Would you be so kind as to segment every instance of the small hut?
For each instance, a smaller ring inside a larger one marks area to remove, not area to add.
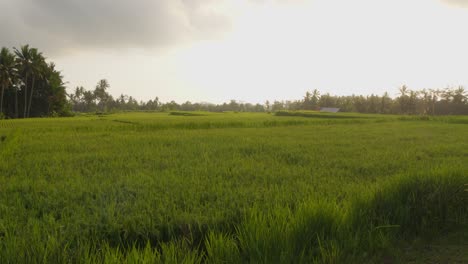
[[[335,113],[339,112],[340,108],[323,107],[322,107],[320,108],[320,112],[324,112]]]

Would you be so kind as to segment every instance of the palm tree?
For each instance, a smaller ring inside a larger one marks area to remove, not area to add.
[[[422,95],[423,110],[423,114],[428,114],[430,112],[430,108],[431,100],[430,92],[425,89],[422,89],[422,90],[417,93],[421,95]]]
[[[319,102],[320,96],[320,94],[318,90],[316,89],[314,89],[312,93],[311,93],[307,91],[303,101],[303,108],[306,110],[316,110],[317,107]]]
[[[312,93],[312,97],[313,101],[314,99],[318,100],[320,96],[320,92],[316,89],[314,89]]]
[[[19,50],[15,48],[14,50],[17,57],[17,61],[19,65],[20,73],[24,83],[24,106],[23,117],[29,117],[31,105],[35,84],[36,79],[41,77],[42,72],[45,64],[45,60],[41,53],[35,48],[29,48],[29,45],[21,46]],[[28,101],[28,86],[30,77],[32,81],[29,99],[29,104]]]
[[[441,98],[447,102],[448,103],[452,102],[453,100],[453,92],[450,87],[448,87],[444,89],[441,94]]]
[[[105,112],[106,110],[107,105],[109,97],[109,95],[107,92],[107,90],[110,86],[109,82],[105,79],[101,79],[96,86],[94,93],[96,99],[99,100],[98,105],[101,109],[101,111]]]
[[[308,91],[307,91],[304,97],[303,105],[303,109],[307,110],[311,109],[311,93]]]
[[[386,92],[385,92],[382,97],[381,100],[381,107],[380,112],[383,113],[388,113],[390,110],[388,108],[390,105],[391,99],[388,93]],[[389,102],[388,104],[386,103]]]
[[[45,58],[43,57],[42,53],[37,50],[38,49],[32,48],[30,53],[31,57],[32,65],[32,83],[30,92],[30,96],[29,103],[27,109],[27,117],[31,116],[30,115],[31,107],[35,85],[35,83],[36,79],[40,79],[43,77],[43,73],[48,66],[45,62]],[[51,65],[53,72],[55,65]]]
[[[401,112],[405,114],[407,114],[409,109],[409,101],[408,94],[409,90],[406,85],[403,85],[403,86],[399,88],[400,96],[398,99],[400,107]]]
[[[463,86],[459,86],[458,88],[453,91],[453,102],[457,104],[463,104],[466,99],[466,95],[465,88]]]
[[[3,113],[3,101],[5,89],[6,89],[8,85],[13,84],[13,80],[15,75],[16,75],[16,67],[14,54],[11,53],[7,48],[3,47],[0,52],[0,79],[1,85],[0,108],[0,113]]]
[[[17,57],[17,61],[19,65],[20,74],[24,84],[24,105],[23,118],[25,118],[27,113],[27,100],[28,80],[30,75],[32,75],[33,69],[33,63],[31,59],[31,50],[28,45],[23,45],[25,46],[21,46],[19,50],[15,48],[14,47],[14,51]]]
[[[432,107],[432,115],[435,115],[435,105],[441,92],[437,89],[431,89],[429,90],[430,94],[430,98]]]
[[[416,112],[416,106],[418,94],[416,91],[410,90],[409,92],[409,96],[408,105],[409,109],[408,109],[411,114],[415,114]]]
[[[400,95],[403,97],[405,97],[407,95],[408,91],[408,89],[406,85],[403,85],[403,86],[399,88]]]

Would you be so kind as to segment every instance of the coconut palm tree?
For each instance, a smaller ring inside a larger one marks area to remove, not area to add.
[[[314,89],[312,93],[312,98],[311,96],[312,104],[315,108],[316,106],[317,108],[318,104],[320,97],[320,92],[316,89]]]
[[[405,85],[403,85],[403,86],[399,88],[400,95],[403,97],[405,97],[407,95],[408,91],[409,91],[407,86]]]
[[[24,92],[24,105],[23,118],[25,118],[27,113],[27,108],[28,104],[27,102],[28,82],[29,78],[33,73],[33,63],[31,57],[31,50],[28,45],[25,45],[20,47],[20,49],[14,48],[14,51],[17,57],[17,62],[19,66],[20,75],[24,85],[23,94]]]
[[[35,81],[38,79],[43,79],[43,74],[45,70],[48,66],[45,61],[45,59],[40,51],[39,53],[38,50],[34,48],[30,49],[30,53],[32,65],[31,70],[32,68],[32,83],[30,93],[29,103],[27,109],[27,117],[31,116],[30,115],[31,107],[33,96],[35,85]],[[56,65],[51,65],[54,66]]]
[[[435,107],[436,103],[441,92],[437,89],[429,89],[430,94],[430,98],[432,109],[432,115],[435,115],[436,112]]]
[[[418,94],[422,96],[422,108],[423,114],[429,114],[430,110],[431,100],[431,96],[429,91],[425,89],[420,90],[422,91],[418,91]]]
[[[29,117],[29,115],[35,84],[36,79],[41,77],[42,70],[45,64],[45,60],[41,53],[35,48],[30,48],[28,44],[23,46],[21,46],[19,50],[15,48],[14,50],[17,57],[17,62],[19,66],[20,75],[24,84],[24,107],[23,116],[24,118]],[[31,88],[29,92],[30,94],[28,103],[28,87],[30,78],[32,79]]]
[[[100,111],[101,111],[105,112],[106,110],[109,97],[109,95],[107,92],[107,90],[110,86],[109,82],[105,79],[101,79],[96,86],[95,90],[94,91],[95,98],[99,101],[98,104],[99,109],[100,107]]]
[[[0,81],[1,85],[0,106],[0,113],[3,113],[3,102],[5,89],[10,85],[13,84],[13,80],[16,74],[16,68],[15,57],[7,48],[3,47],[0,52]]]
[[[466,100],[467,98],[465,88],[463,86],[459,86],[458,88],[453,91],[453,102],[456,104],[463,104]]]
[[[448,103],[452,102],[453,100],[453,92],[450,87],[446,87],[448,88],[443,89],[440,96],[442,100]]]
[[[409,91],[410,92],[407,86],[405,85],[403,85],[403,86],[399,88],[400,98],[399,96],[398,100],[400,107],[401,113],[407,114],[409,110],[410,106],[409,107],[410,99],[408,96]]]

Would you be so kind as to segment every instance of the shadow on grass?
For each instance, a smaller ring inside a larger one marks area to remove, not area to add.
[[[169,115],[178,116],[206,116],[208,115],[200,112],[193,112],[177,111],[173,111],[169,113]]]
[[[76,263],[364,263],[377,263],[397,249],[403,241],[408,241],[420,237],[434,237],[444,232],[465,226],[468,222],[468,197],[464,189],[468,178],[462,171],[444,169],[426,175],[410,174],[396,176],[372,188],[356,187],[354,196],[350,196],[343,205],[332,201],[317,201],[303,202],[294,209],[281,207],[266,211],[255,207],[226,223],[220,223],[208,226],[201,223],[185,224],[181,223],[143,232],[117,225],[94,229],[82,230],[71,237],[64,236],[47,229],[47,224],[36,222],[31,223],[34,232],[28,233],[28,243],[6,228],[3,233],[0,257],[4,263],[34,263],[53,262],[60,263],[66,260]]]

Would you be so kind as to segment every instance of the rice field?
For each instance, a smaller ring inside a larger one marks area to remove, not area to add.
[[[468,117],[435,117],[346,114],[323,114],[311,112],[236,113],[172,112],[168,113],[126,113],[58,118],[0,120],[0,263],[380,263],[384,260],[398,261],[405,258],[401,254],[403,242],[418,240],[429,241],[449,233],[466,233],[468,225],[468,154]],[[460,252],[468,252],[468,238],[458,242]]]

